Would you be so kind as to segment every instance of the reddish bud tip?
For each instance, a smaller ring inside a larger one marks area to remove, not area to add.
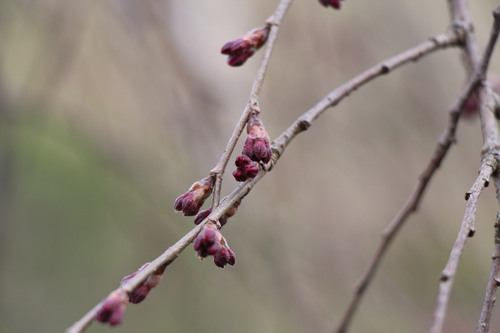
[[[95,320],[103,323],[107,323],[113,326],[120,324],[123,320],[126,307],[128,303],[128,296],[125,292],[120,290],[112,293],[102,302],[98,311],[95,317]]]
[[[241,155],[236,158],[235,163],[237,169],[233,172],[233,176],[237,181],[241,182],[245,181],[250,178],[254,178],[260,170],[260,165],[256,162],[252,161],[247,155]]]
[[[258,50],[266,41],[270,30],[270,26],[265,26],[265,27],[258,29],[253,30],[242,37],[232,41],[228,42],[222,47],[221,52],[223,54],[228,55],[227,62],[230,66],[240,66],[244,64],[248,58],[252,56],[256,50]]]
[[[204,210],[200,212],[199,212],[194,221],[194,224],[198,225],[199,224],[205,219],[209,216],[212,211],[212,208],[211,208]]]
[[[247,131],[248,135],[246,139],[243,147],[242,154],[248,156],[251,160],[259,162],[268,163],[272,155],[272,151],[270,146],[269,137],[267,131],[266,131],[262,122],[259,118],[257,114],[252,113],[249,118],[247,125]]]
[[[222,235],[213,224],[207,224],[194,240],[194,248],[197,252],[198,256],[202,258],[206,258],[207,256],[216,254],[219,250],[221,246]]]
[[[178,197],[174,203],[174,209],[177,211],[182,211],[185,216],[192,216],[196,215],[206,199],[209,197],[212,192],[213,188],[213,177],[207,177],[203,179],[194,183],[188,191],[182,195]]]
[[[326,7],[330,6],[336,9],[340,9],[341,7],[341,0],[319,0],[319,1],[322,5]]]
[[[129,298],[129,302],[135,304],[142,302],[147,296],[150,290],[158,285],[162,278],[166,266],[161,266],[150,276],[142,283],[135,289],[131,292]],[[129,275],[124,277],[121,281],[120,285],[122,286],[128,281],[132,278],[137,275],[137,273],[147,267],[150,263],[148,262],[139,268],[139,270]]]
[[[150,290],[148,286],[143,283],[144,284],[139,285],[136,289],[132,291],[129,297],[129,302],[135,304],[137,304],[143,301],[147,296]]]
[[[235,264],[235,257],[234,253],[229,247],[225,246],[224,245],[214,256],[214,263],[219,267],[223,268],[228,264],[232,266]]]
[[[247,180],[248,178],[244,169],[237,168],[233,173],[233,177],[234,177],[236,181],[241,182],[243,182]]]

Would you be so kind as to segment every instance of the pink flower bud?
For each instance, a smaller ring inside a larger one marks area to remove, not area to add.
[[[330,6],[336,9],[340,9],[341,5],[341,0],[319,0],[319,1],[322,5],[326,7]]]
[[[217,253],[221,246],[222,235],[213,224],[207,224],[194,240],[194,248],[197,252],[199,257],[204,258],[210,255],[213,255]]]
[[[268,163],[272,155],[272,151],[270,147],[269,136],[257,114],[254,113],[250,115],[247,126],[247,131],[248,135],[246,140],[244,144],[242,154],[248,156],[251,160],[259,162]]]
[[[113,326],[120,324],[123,320],[124,315],[128,301],[128,295],[123,291],[119,290],[112,293],[102,302],[98,311],[94,319],[103,323],[107,323]]]
[[[187,192],[177,198],[174,204],[174,209],[177,211],[183,211],[184,216],[191,216],[196,215],[206,199],[209,197],[212,192],[213,188],[213,178],[209,176],[199,181],[195,182]]]
[[[240,66],[244,64],[248,58],[252,56],[266,41],[269,33],[270,27],[271,26],[267,25],[265,27],[253,30],[248,33],[242,37],[232,41],[228,42],[222,47],[221,52],[223,54],[228,55],[227,62],[230,66]]]
[[[224,246],[220,248],[220,249],[214,256],[214,263],[219,267],[223,268],[228,264],[232,266],[235,264],[235,257],[234,253],[229,247],[225,246]]]

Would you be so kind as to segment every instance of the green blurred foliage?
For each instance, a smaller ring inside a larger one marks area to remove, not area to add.
[[[61,332],[117,286],[121,278],[159,255],[192,227],[192,221],[172,212],[172,203],[192,182],[206,176],[218,159],[246,101],[259,59],[259,52],[242,68],[228,68],[219,52],[220,46],[264,22],[278,1],[229,2],[225,1],[114,0],[69,2],[64,0],[0,1],[0,296],[0,332]],[[94,323],[87,332],[331,332],[350,298],[353,285],[365,268],[380,239],[381,232],[404,202],[426,164],[447,119],[447,112],[465,78],[458,51],[446,49],[365,86],[333,109],[292,143],[271,174],[267,175],[244,201],[238,213],[222,231],[237,256],[236,266],[219,269],[209,260],[199,261],[189,248],[167,270],[164,280],[140,306],[130,305],[123,325],[114,329]],[[283,24],[261,97],[262,117],[272,138],[278,136],[293,120],[338,85],[377,62],[443,31],[448,25],[447,1],[345,2],[341,12],[322,8],[316,0],[296,1]],[[456,235],[465,207],[463,195],[474,179],[480,161],[481,137],[478,122],[470,119],[459,126],[458,141],[433,180],[418,214],[410,219],[384,261],[354,321],[352,332],[423,332],[430,326],[440,273]],[[476,326],[489,269],[493,224],[498,205],[491,188],[481,196],[476,236],[468,242],[453,291],[446,331],[469,332]],[[470,4],[480,42],[486,43],[493,0]],[[223,192],[228,194],[235,184],[228,174]],[[498,72],[500,64],[495,56],[491,67]],[[494,329],[500,328],[500,318],[494,318]]]

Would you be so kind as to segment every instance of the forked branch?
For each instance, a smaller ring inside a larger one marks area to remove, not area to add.
[[[474,230],[475,212],[477,208],[477,200],[483,188],[488,185],[491,175],[498,171],[499,159],[500,138],[499,129],[493,112],[495,101],[493,94],[486,86],[485,79],[488,67],[498,36],[500,24],[499,6],[494,12],[494,21],[490,38],[483,56],[479,61],[477,57],[477,46],[471,29],[466,32],[465,46],[464,50],[468,60],[473,69],[472,80],[478,81],[479,109],[483,139],[483,160],[478,176],[471,189],[466,195],[467,204],[465,213],[460,230],[447,263],[441,275],[438,298],[434,314],[434,318],[430,333],[441,333],[445,317],[452,286],[460,258],[468,237],[473,236]],[[468,26],[473,26],[465,9],[465,0],[450,1],[454,13],[458,12],[462,13],[462,18]]]

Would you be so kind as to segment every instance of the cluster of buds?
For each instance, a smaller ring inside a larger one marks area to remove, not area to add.
[[[174,209],[177,211],[182,211],[185,216],[193,216],[197,214],[206,199],[211,195],[213,188],[214,183],[214,179],[210,176],[205,178],[194,183],[187,192],[177,198],[174,204]]]
[[[238,156],[235,161],[237,168],[233,173],[234,178],[238,181],[245,181],[250,178],[254,178],[260,170],[260,166],[259,163],[268,163],[272,156],[272,151],[270,145],[269,135],[265,129],[262,122],[255,112],[250,114],[247,124],[247,137],[243,146],[242,155]]]
[[[241,155],[236,157],[235,164],[237,168],[233,173],[233,177],[238,181],[241,182],[245,181],[250,178],[254,178],[260,170],[260,165],[256,162],[251,160],[247,155]]]
[[[330,6],[336,9],[340,9],[341,7],[341,1],[344,1],[342,0],[319,0],[319,1],[322,5],[326,7]]]
[[[130,293],[129,298],[129,303],[137,304],[143,301],[147,296],[151,289],[157,286],[161,280],[163,276],[165,270],[165,266],[161,266],[150,276]],[[129,280],[138,274],[142,270],[151,263],[145,263],[139,270],[129,275],[124,277],[121,281],[122,286]]]
[[[272,151],[270,147],[270,143],[269,136],[267,132],[264,127],[262,122],[256,113],[251,113],[248,120],[247,125],[247,137],[243,147],[242,154],[248,156],[252,160],[258,162],[268,163],[272,155]]]
[[[231,217],[236,214],[238,208],[241,202],[242,201],[238,201],[235,203],[220,217],[219,222],[221,227],[225,225],[230,217]],[[212,208],[209,208],[207,209],[199,212],[194,221],[194,222],[197,226],[199,224],[212,213]]]
[[[119,324],[123,321],[124,315],[129,298],[126,292],[121,290],[118,290],[111,293],[100,305],[100,307],[95,316],[95,320],[103,323],[107,323],[112,326],[115,326]]]
[[[194,240],[194,248],[199,258],[205,258],[210,255],[214,256],[214,263],[219,267],[224,268],[226,264],[235,265],[235,257],[234,253],[227,244],[227,242],[215,225],[211,223],[204,226],[202,230]]]
[[[270,29],[270,25],[265,25],[267,26],[261,28],[255,29],[249,32],[242,37],[232,41],[228,42],[222,47],[221,52],[223,54],[228,55],[227,62],[230,66],[240,66],[244,64],[248,58],[252,56],[255,52],[257,50],[264,45],[268,37]]]

